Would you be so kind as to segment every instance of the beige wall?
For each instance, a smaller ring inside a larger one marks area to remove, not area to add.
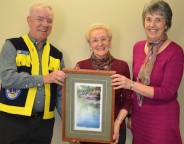
[[[141,18],[142,9],[144,5],[149,0],[39,0],[39,2],[45,2],[52,5],[55,13],[55,17],[53,30],[49,38],[50,42],[60,49],[64,54],[65,61],[66,67],[74,67],[75,63],[79,60],[90,57],[90,52],[88,46],[85,41],[84,37],[85,31],[89,25],[95,22],[103,22],[108,24],[112,27],[113,36],[111,52],[114,56],[120,59],[123,59],[128,62],[131,70],[132,58],[132,47],[135,42],[145,38]],[[28,29],[26,19],[28,12],[29,7],[33,4],[38,2],[38,0],[1,0],[0,9],[0,17],[1,21],[0,32],[0,50],[6,38],[15,37],[20,36],[27,33]],[[184,19],[183,15],[184,11],[183,7],[184,5],[184,0],[166,0],[171,5],[174,14],[173,19],[173,24],[169,33],[169,38],[175,41],[183,47],[184,47]],[[59,118],[57,115],[56,120],[55,131],[53,140],[53,144],[59,144],[61,135],[60,128],[61,123]],[[180,89],[184,86],[184,79],[183,77],[179,92],[179,99],[181,106],[181,117],[184,117],[184,106],[182,102],[184,101],[184,89]],[[181,118],[181,130],[183,141],[184,139],[184,118]],[[131,135],[128,129],[127,144],[131,144]]]

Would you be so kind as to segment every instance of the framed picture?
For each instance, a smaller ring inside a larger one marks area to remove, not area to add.
[[[62,89],[62,137],[64,141],[68,141],[75,140],[82,142],[88,142],[111,143],[113,135],[114,115],[114,109],[115,93],[111,84],[111,75],[116,73],[113,71],[91,70],[82,69],[78,70],[72,69],[64,69],[63,71],[67,74],[67,78],[64,85]]]

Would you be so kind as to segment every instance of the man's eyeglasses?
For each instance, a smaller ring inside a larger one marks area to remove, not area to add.
[[[102,37],[100,38],[95,38],[90,40],[90,43],[94,44],[98,44],[99,42],[104,43],[108,42],[109,41],[109,37]]]

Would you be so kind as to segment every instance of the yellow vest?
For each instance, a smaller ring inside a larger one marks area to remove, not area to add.
[[[31,67],[32,65],[31,74],[34,75],[39,75],[39,61],[37,51],[34,45],[27,35],[26,35],[22,37],[28,48],[30,54],[25,54],[27,55],[20,53],[17,52],[16,63],[18,68],[19,67],[24,66],[28,67]],[[37,90],[37,87],[33,87],[28,89],[26,101],[24,107],[20,106],[9,105],[4,103],[0,103],[0,111],[3,111],[8,113],[20,115],[31,116],[33,106]],[[49,45],[48,41],[44,47],[42,57],[42,71],[43,75],[48,75],[50,70],[50,72],[51,72],[55,70],[59,70],[60,68],[60,64],[61,56],[60,59],[50,55],[50,51],[53,49],[50,49],[50,43]],[[46,84],[44,85],[45,89],[45,99],[44,114],[43,119],[49,119],[54,117],[54,110],[50,111],[51,89],[51,84]],[[11,97],[15,96],[10,93],[9,96]]]

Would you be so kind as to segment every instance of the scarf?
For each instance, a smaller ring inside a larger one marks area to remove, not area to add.
[[[149,85],[150,83],[150,76],[154,66],[154,64],[156,60],[157,55],[160,48],[164,43],[167,39],[168,38],[166,32],[159,40],[155,42],[151,42],[147,41],[148,47],[148,52],[141,67],[137,78],[137,82],[141,83],[145,85]],[[143,102],[143,96],[137,93],[137,101],[139,106],[142,106]]]
[[[92,61],[92,65],[95,70],[110,70],[113,63],[113,57],[110,53],[109,51],[102,59],[97,58],[94,54],[93,52],[91,56]]]

